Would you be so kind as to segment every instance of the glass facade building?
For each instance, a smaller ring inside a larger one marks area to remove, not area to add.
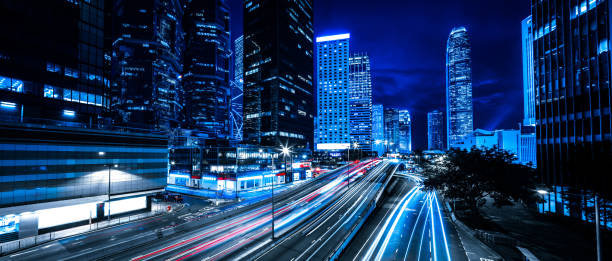
[[[243,87],[244,83],[243,76],[243,35],[234,40],[234,50],[233,54],[234,60],[234,70],[233,72],[234,78],[231,84],[231,89],[230,120],[232,127],[232,135],[236,141],[242,141],[243,137]]]
[[[372,139],[373,141],[372,150],[377,152],[378,155],[381,156],[385,153],[385,135],[384,112],[384,108],[382,104],[374,104],[372,107]]]
[[[317,37],[316,41],[317,53],[317,61],[316,66],[318,71],[317,76],[317,104],[318,136],[317,150],[337,150],[348,149],[351,143],[350,107],[349,102],[350,93],[349,84],[349,44],[350,34],[336,35]]]
[[[606,0],[572,1],[556,1],[542,0],[532,2],[533,50],[537,159],[540,182],[552,188],[554,193],[547,194],[546,212],[552,212],[592,221],[593,193],[598,193],[601,198],[610,199],[612,179],[607,170],[612,169],[612,133],[610,79],[610,55],[611,13],[612,3]],[[601,219],[610,221],[610,215],[603,214]],[[600,212],[610,211],[610,207],[604,208]],[[605,202],[600,202],[600,206],[606,206]]]
[[[524,116],[523,125],[535,125],[535,98],[534,91],[535,93],[534,82],[533,49],[533,28],[531,15],[523,20],[521,24],[522,32],[522,51],[523,73],[523,98]]]
[[[408,110],[398,110],[399,122],[399,135],[398,152],[403,154],[407,154],[412,152],[411,134],[411,119],[410,114]]]
[[[368,55],[364,53],[355,53],[350,55],[349,60],[349,94],[350,130],[351,144],[357,143],[361,150],[370,151],[372,147],[372,85],[370,69],[370,59]]]
[[[443,113],[439,111],[435,110],[427,114],[428,130],[428,150],[444,150],[443,135]]]
[[[399,114],[399,110],[395,108],[384,108],[384,116],[385,138],[384,144],[385,146],[385,151],[388,153],[399,153],[400,131]]]
[[[458,142],[466,137],[473,131],[473,115],[472,92],[471,53],[470,40],[465,27],[458,27],[452,29],[447,42],[446,63],[446,108],[447,148],[455,147]]]
[[[0,1],[0,79],[0,121],[38,123],[47,125],[98,128],[109,126],[107,117],[109,106],[109,83],[104,61],[105,41],[105,2],[53,0],[32,3],[16,0]]]
[[[182,72],[183,29],[182,31],[183,5],[179,0],[163,0],[147,1],[115,0],[112,5],[112,68],[111,72],[112,86],[112,98],[111,107],[113,114],[113,125],[136,129],[167,131],[174,127],[179,126],[184,103],[181,99],[184,95],[180,79]]]
[[[197,130],[199,135],[206,139],[229,139],[231,134],[230,115],[229,117],[231,100],[230,91],[230,77],[231,49],[229,8],[224,0],[215,0],[211,1],[192,1],[187,4],[182,23],[185,35],[185,46],[183,64],[184,72],[182,82],[185,94],[184,105],[187,126],[191,129]]]
[[[302,148],[313,148],[314,126],[313,45],[314,34],[313,23],[313,0],[245,0],[244,5],[244,54],[243,59],[244,67],[244,115],[243,142],[268,146],[277,146],[281,144]]]

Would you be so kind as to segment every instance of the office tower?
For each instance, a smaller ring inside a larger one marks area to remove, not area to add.
[[[535,123],[535,99],[534,76],[533,43],[533,29],[531,15],[521,22],[522,30],[522,48],[523,70],[523,75],[524,117],[523,122],[520,127],[520,139],[518,153],[518,161],[525,164],[530,163],[535,167],[537,162],[536,157],[536,146]]]
[[[443,113],[439,111],[435,110],[427,114],[428,130],[428,150],[444,150],[443,139]]]
[[[399,153],[400,130],[399,117],[399,110],[395,108],[384,108],[384,115],[385,135],[385,139],[384,143],[385,147],[385,151],[389,153]]]
[[[231,95],[230,114],[230,119],[232,127],[232,135],[236,141],[242,141],[243,133],[242,134],[243,126],[243,83],[244,85],[243,76],[243,37],[242,35],[235,40],[234,41],[234,78],[232,82],[230,91]]]
[[[317,150],[335,150],[348,149],[351,143],[350,135],[349,81],[349,34],[341,34],[321,37],[317,37],[316,42],[318,59],[316,65],[318,72],[317,87],[318,136]]]
[[[446,85],[447,147],[451,148],[458,142],[465,138],[473,129],[473,116],[471,68],[471,51],[470,42],[467,31],[463,26],[457,28],[453,28],[449,36],[447,44],[446,63]]]
[[[157,130],[166,132],[179,125],[181,120],[180,114],[183,109],[183,102],[181,98],[183,94],[180,80],[182,69],[181,65],[183,44],[183,34],[181,22],[183,15],[183,7],[178,0],[139,1],[121,0],[116,0],[111,11],[113,15],[112,41],[113,45],[112,70],[111,76],[112,82],[112,96],[111,107],[114,125],[132,129]]]
[[[384,145],[385,137],[384,112],[383,104],[374,104],[372,107],[372,150],[377,152],[377,156],[382,156],[385,151],[385,143]]]
[[[411,138],[411,121],[410,114],[408,110],[398,110],[399,122],[399,133],[398,152],[404,154],[411,153],[412,149]]]
[[[215,0],[211,1],[192,1],[188,3],[184,14],[183,25],[185,36],[185,47],[183,63],[184,72],[182,81],[185,94],[185,113],[187,125],[190,129],[197,130],[199,135],[207,139],[229,139],[231,131],[229,112],[230,108],[230,70],[231,50],[230,27],[229,8],[224,0]]]
[[[286,144],[294,147],[311,148],[314,134],[313,57],[313,0],[246,0],[244,6],[244,115],[243,140],[248,143],[275,146]]]
[[[0,2],[0,19],[1,23],[0,46],[0,121],[36,123],[51,125],[97,128],[109,125],[105,120],[109,106],[109,81],[104,66],[104,2],[74,1],[42,1],[31,5],[15,0]],[[88,10],[86,14],[80,10]]]
[[[535,97],[534,93],[535,89],[534,87],[533,44],[533,29],[531,15],[522,21],[522,50],[523,72],[523,76],[524,116],[523,125],[535,125]]]
[[[353,53],[349,58],[349,101],[350,135],[352,144],[357,144],[359,149],[363,150],[370,151],[372,147],[372,86],[370,68],[370,60],[368,55],[364,53]]]
[[[537,151],[538,170],[541,178],[539,182],[551,186],[552,192],[547,194],[550,204],[545,206],[549,211],[579,218],[584,217],[587,206],[591,206],[594,192],[599,193],[602,198],[610,199],[610,187],[612,180],[609,171],[612,167],[612,133],[610,81],[610,35],[611,31],[610,12],[611,1],[557,1],[543,0],[532,2],[533,48]],[[583,195],[573,196],[572,192],[577,192]],[[600,202],[600,206],[610,203]]]

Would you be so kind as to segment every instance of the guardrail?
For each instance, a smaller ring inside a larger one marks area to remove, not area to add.
[[[392,177],[394,172],[397,171],[398,166],[397,164],[389,176],[388,175],[384,183],[378,190],[375,197],[369,202],[366,208],[366,215],[362,216],[360,221],[358,222],[350,229],[351,233],[347,234],[345,237],[328,258],[328,260],[336,260],[342,252],[351,241],[367,220],[371,214],[377,206],[382,195],[385,191]]]
[[[6,255],[12,253],[28,248],[60,239],[81,234],[86,234],[101,229],[123,224],[156,216],[166,213],[160,203],[160,206],[152,209],[158,209],[149,212],[112,219],[110,221],[106,220],[59,231],[51,232],[43,234],[24,238],[0,244],[0,256]]]

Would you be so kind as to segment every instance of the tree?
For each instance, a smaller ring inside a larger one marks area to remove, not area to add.
[[[426,191],[435,189],[441,192],[446,198],[454,200],[463,200],[468,207],[477,213],[478,208],[483,204],[486,197],[492,197],[496,206],[508,205],[514,202],[521,202],[527,204],[535,202],[538,198],[535,192],[535,170],[531,167],[513,163],[516,157],[506,151],[496,148],[481,149],[474,147],[470,150],[464,150],[454,149],[443,155],[422,162],[421,166],[426,177],[424,184]]]

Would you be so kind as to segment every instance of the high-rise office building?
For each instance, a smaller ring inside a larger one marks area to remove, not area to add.
[[[404,154],[411,153],[412,149],[411,136],[411,119],[410,114],[408,110],[398,110],[399,122],[399,133],[398,152]]]
[[[364,53],[355,53],[350,55],[349,60],[349,98],[350,130],[351,144],[357,143],[360,149],[368,151],[372,150],[372,86],[370,68],[370,60],[368,55]]]
[[[611,32],[610,1],[558,1],[542,0],[532,2],[533,54],[538,169],[541,183],[551,186],[553,190],[545,196],[549,203],[542,206],[540,210],[593,220],[585,211],[592,204],[593,192],[599,193],[602,198],[610,199],[610,188],[612,181],[609,171],[612,167],[612,133],[610,79],[611,68],[610,39]],[[610,204],[601,201],[600,206]],[[583,195],[575,195],[576,191]]]
[[[523,20],[521,24],[522,28],[522,50],[523,72],[523,98],[524,116],[523,125],[535,125],[535,94],[534,81],[533,38],[533,34],[532,17],[530,16]]]
[[[211,1],[192,1],[188,3],[183,18],[183,26],[185,34],[185,47],[183,63],[184,72],[182,81],[185,94],[184,105],[187,127],[198,131],[198,135],[208,139],[229,139],[231,131],[230,118],[230,72],[231,50],[230,28],[229,7],[224,0],[213,0]]]
[[[449,36],[447,44],[446,61],[446,108],[447,148],[451,148],[463,139],[473,131],[473,114],[472,93],[471,52],[470,41],[465,27],[453,28]]]
[[[384,143],[385,147],[385,151],[389,153],[399,153],[400,131],[399,114],[399,110],[395,108],[384,108],[384,115],[385,135],[385,139]]]
[[[234,50],[233,54],[234,60],[234,78],[232,82],[230,91],[231,95],[230,114],[230,120],[232,127],[232,135],[236,141],[242,141],[243,133],[242,135],[243,123],[243,83],[244,85],[243,76],[243,35],[234,40]]]
[[[317,62],[316,66],[318,71],[317,78],[317,101],[318,139],[317,150],[337,150],[348,149],[351,143],[350,134],[349,81],[349,34],[341,34],[321,37],[317,37],[316,41],[317,51]]]
[[[385,151],[385,143],[384,145],[385,137],[384,111],[382,104],[374,104],[372,107],[372,150],[377,152],[377,156],[382,156]]]
[[[435,110],[427,114],[428,130],[428,150],[444,150],[443,137],[443,113],[439,111]]]
[[[180,80],[182,69],[183,32],[181,23],[183,16],[183,6],[179,0],[136,1],[124,0],[116,0],[113,4],[111,12],[113,20],[112,37],[112,95],[111,108],[115,125],[138,129],[167,131],[180,124],[183,107],[183,94]]]
[[[243,141],[248,143],[275,146],[286,144],[295,147],[312,147],[314,131],[313,58],[313,0],[245,0],[244,7],[244,109]]]
[[[109,107],[109,87],[108,74],[104,67],[104,2],[74,1],[45,1],[29,4],[17,0],[0,2],[0,26],[2,33],[0,37],[0,120],[5,121],[39,123],[49,125],[98,128],[109,124],[105,121]]]
[[[536,153],[535,117],[535,99],[534,76],[533,43],[533,31],[532,17],[530,16],[525,19],[521,22],[522,32],[522,49],[523,71],[523,97],[524,117],[520,129],[520,139],[518,153],[518,161],[525,164],[530,163],[534,166],[537,166]]]

